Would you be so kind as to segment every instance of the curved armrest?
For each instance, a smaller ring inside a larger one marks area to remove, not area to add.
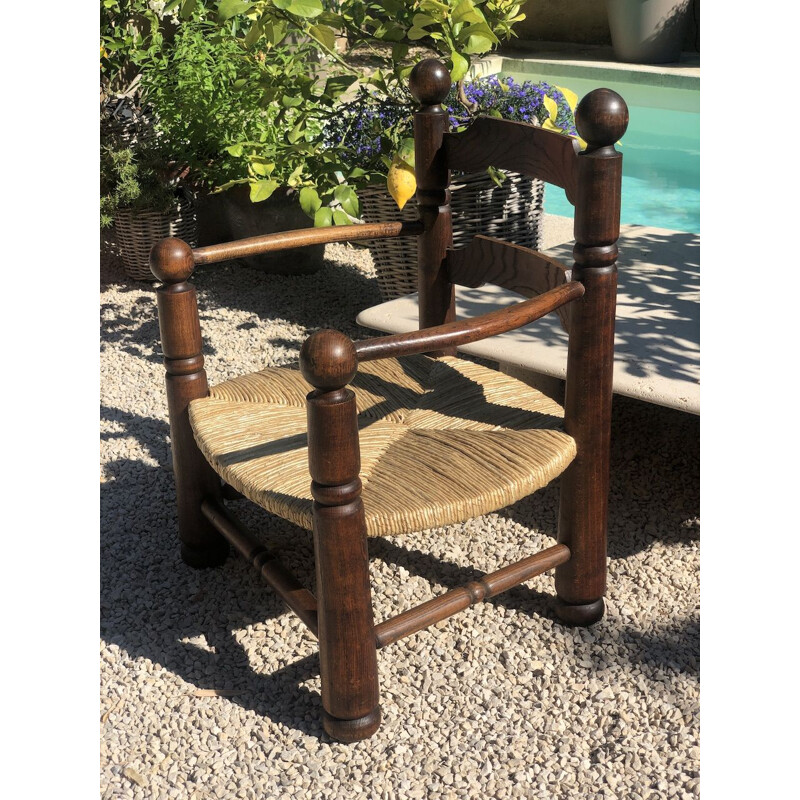
[[[311,245],[413,235],[420,235],[424,229],[422,221],[416,220],[412,222],[388,222],[360,224],[345,226],[293,230],[242,239],[237,241],[198,248],[193,251],[195,265],[204,265],[228,260]]]
[[[584,295],[585,290],[583,284],[577,281],[570,282],[532,298],[469,320],[458,321],[407,333],[378,337],[355,342],[355,352],[359,361],[364,361],[422,353],[460,346],[521,327]]]

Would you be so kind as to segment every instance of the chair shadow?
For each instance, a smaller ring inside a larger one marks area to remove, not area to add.
[[[325,737],[320,721],[321,698],[303,684],[319,675],[318,655],[312,652],[268,674],[256,670],[236,638],[237,631],[256,622],[267,622],[288,613],[279,598],[262,584],[252,567],[240,558],[230,558],[222,568],[194,572],[179,560],[175,513],[167,505],[173,486],[168,471],[129,459],[123,467],[117,462],[109,472],[117,478],[101,485],[101,513],[106,521],[101,527],[101,633],[106,642],[124,648],[131,657],[146,657],[199,689],[222,690],[229,701],[278,723],[319,738]],[[379,538],[370,541],[371,557],[397,564],[424,578],[451,588],[478,578],[484,573]],[[308,533],[253,507],[248,513],[245,501],[236,501],[236,512],[254,530],[272,529],[282,549],[291,543],[297,545],[290,565],[304,584],[313,587],[313,554]],[[681,664],[680,654],[672,655],[674,639],[688,635],[678,630],[668,630],[664,638],[631,630],[624,632],[626,658],[655,668],[665,660]],[[551,596],[522,585],[487,601],[507,608],[552,619]],[[574,639],[577,648],[591,659],[592,642],[602,640],[602,630],[576,633],[565,628],[563,636]],[[168,511],[141,516],[144,502],[160,501]],[[311,634],[305,634],[311,647],[315,647]],[[131,486],[144,487],[132,493]]]
[[[168,670],[199,689],[221,690],[232,702],[281,724],[321,738],[324,734],[320,721],[321,697],[301,684],[319,674],[318,655],[313,652],[267,675],[255,670],[244,648],[236,640],[236,632],[249,625],[275,619],[287,612],[281,600],[262,583],[256,573],[242,558],[232,557],[220,568],[194,571],[180,561],[172,477],[170,472],[135,459],[119,459],[109,465],[107,482],[101,483],[101,537],[100,628],[104,641],[124,649],[131,658],[144,657]],[[314,571],[309,535],[298,536],[298,528],[273,518],[281,542],[308,540],[291,564],[295,572],[303,578],[303,565]],[[313,638],[309,632],[301,635],[312,646]]]
[[[697,384],[699,373],[700,325],[700,238],[697,234],[680,232],[659,233],[640,226],[631,226],[620,240],[615,348],[616,371],[638,379],[661,378]],[[514,338],[518,343],[558,349],[566,353],[569,338],[556,315],[550,314],[515,331]],[[479,290],[462,294],[459,303],[459,314],[469,318],[492,310],[494,306]],[[572,241],[550,249],[547,253],[569,268],[573,265]]]
[[[699,539],[698,521],[700,514],[699,478],[699,416],[621,396],[614,396],[612,412],[608,538],[608,555],[611,560],[622,559],[647,549],[656,541],[679,543]],[[546,488],[497,513],[526,526],[531,519],[540,517],[542,508],[558,507],[557,495],[559,483],[558,478]],[[543,522],[542,529],[557,531],[557,518],[551,514]]]
[[[237,262],[229,262],[197,268],[191,279],[197,290],[202,330],[204,320],[216,320],[220,312],[246,312],[252,319],[231,326],[226,336],[266,326],[269,320],[283,320],[302,327],[296,339],[288,339],[284,333],[268,340],[271,345],[299,350],[307,335],[322,328],[336,328],[354,339],[363,338],[363,329],[354,322],[359,311],[382,301],[376,279],[367,275],[353,263],[326,259],[317,273],[297,275],[278,275],[248,268]],[[105,242],[100,267],[101,289],[113,286],[116,292],[147,292],[146,296],[137,299],[132,314],[113,301],[101,306],[101,341],[103,347],[115,346],[130,354],[151,362],[162,362],[155,297],[156,282],[134,281],[126,276],[114,244]],[[204,355],[215,355],[214,343],[205,337]],[[291,260],[291,250],[286,257]]]

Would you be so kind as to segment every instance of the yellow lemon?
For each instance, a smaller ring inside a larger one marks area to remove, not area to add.
[[[395,154],[387,176],[387,187],[389,192],[401,210],[416,191],[416,183],[414,171],[410,166]]]

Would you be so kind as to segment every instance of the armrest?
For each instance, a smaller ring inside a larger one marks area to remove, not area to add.
[[[521,327],[584,295],[585,290],[583,284],[577,281],[571,281],[535,297],[469,320],[458,321],[411,332],[373,338],[355,342],[355,350],[358,361],[364,361],[422,353],[460,346]]]
[[[383,222],[331,227],[293,230],[242,239],[237,241],[198,248],[193,251],[195,266],[204,265],[232,259],[312,245],[414,235],[420,235],[424,229],[422,221],[416,220],[412,222]]]

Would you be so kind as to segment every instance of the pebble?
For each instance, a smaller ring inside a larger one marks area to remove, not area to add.
[[[315,641],[241,559],[231,558],[221,569],[192,572],[178,556],[162,359],[158,347],[154,285],[128,281],[114,255],[104,255],[101,266],[101,437],[102,445],[101,526],[101,713],[111,710],[102,725],[100,796],[111,798],[353,798],[627,798],[696,797],[699,792],[699,459],[698,418],[614,396],[607,613],[603,622],[588,630],[565,628],[554,622],[546,599],[555,589],[549,573],[378,652],[384,722],[369,741],[347,746],[329,739],[320,726],[320,685]],[[271,365],[289,365],[310,331],[333,326],[358,339],[368,335],[353,322],[358,311],[381,301],[367,249],[329,244],[326,265],[315,276],[270,276],[231,264],[197,271],[209,383]],[[370,542],[375,617],[383,620],[457,584],[461,570],[490,571],[552,545],[558,516],[558,482],[506,509],[459,525]],[[312,587],[314,568],[309,534],[239,502],[235,511],[254,531],[262,531],[284,549],[292,569]],[[231,689],[228,696],[195,697],[202,688]]]

